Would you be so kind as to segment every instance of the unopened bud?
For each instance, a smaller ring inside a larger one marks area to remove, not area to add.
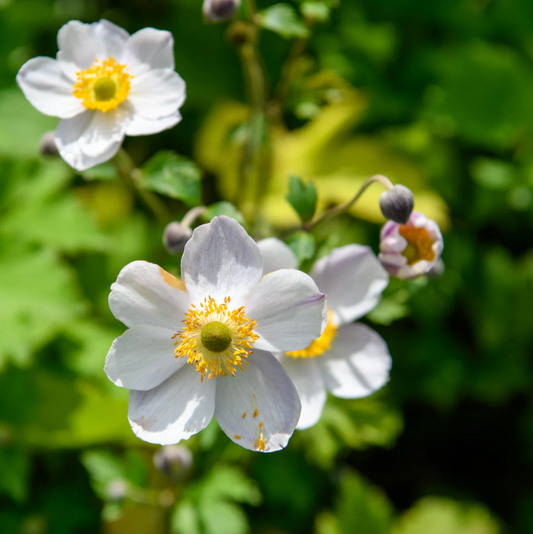
[[[393,188],[382,193],[379,200],[381,212],[386,218],[399,224],[406,224],[412,212],[414,205],[414,196],[410,189],[402,185],[395,185]]]
[[[187,448],[179,445],[167,445],[158,450],[154,455],[153,460],[154,466],[163,473],[175,479],[183,478],[191,468],[193,459],[191,451]]]
[[[122,479],[114,479],[109,485],[107,489],[107,497],[112,501],[121,501],[125,499],[128,495],[129,491],[129,485],[127,481]]]
[[[439,259],[432,269],[427,272],[426,276],[431,279],[434,279],[438,278],[444,274],[445,270],[445,266],[443,261],[439,257]]]
[[[179,222],[171,222],[165,228],[163,236],[163,243],[167,250],[172,254],[177,254],[183,251],[186,244],[192,235],[192,231],[190,228],[182,226]]]
[[[42,135],[39,145],[39,153],[44,156],[57,157],[59,153],[55,143],[55,131],[49,131]]]
[[[230,19],[236,13],[240,6],[242,0],[204,0],[202,11],[205,19],[212,22],[222,21]]]

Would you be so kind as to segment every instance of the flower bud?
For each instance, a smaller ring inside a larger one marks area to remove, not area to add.
[[[40,140],[39,147],[39,153],[44,156],[56,157],[59,156],[59,153],[55,143],[55,131],[49,131],[44,133]]]
[[[172,254],[177,254],[183,251],[186,244],[192,235],[192,231],[190,228],[182,226],[179,222],[171,222],[165,228],[163,236],[163,243],[167,250]]]
[[[202,11],[205,19],[212,22],[222,21],[230,19],[236,13],[240,6],[242,0],[204,0]]]
[[[402,185],[395,185],[393,188],[386,191],[381,194],[379,202],[382,213],[386,218],[399,224],[406,224],[412,212],[414,205],[414,196],[410,189]]]
[[[389,274],[401,279],[412,279],[427,273],[434,268],[440,258],[443,248],[443,239],[438,225],[432,220],[417,212],[413,212],[406,224],[399,224],[391,220],[386,223],[382,229],[380,237],[380,251],[379,258],[382,264]]]
[[[191,468],[193,459],[191,451],[187,448],[179,445],[165,445],[155,453],[153,459],[154,466],[164,474],[175,479],[183,478]]]
[[[114,479],[109,485],[107,489],[107,497],[112,501],[121,501],[125,499],[128,495],[129,491],[129,484],[126,480],[120,479]]]

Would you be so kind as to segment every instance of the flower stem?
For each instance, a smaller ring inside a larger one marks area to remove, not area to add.
[[[165,204],[153,193],[142,187],[140,180],[140,170],[136,168],[130,155],[121,147],[112,161],[120,176],[129,189],[137,194],[141,200],[153,213],[160,222],[166,224],[171,221],[172,217]]]
[[[367,179],[361,186],[353,198],[346,203],[329,209],[321,214],[318,218],[303,225],[303,230],[309,231],[325,220],[337,215],[346,211],[354,204],[355,204],[369,186],[374,183],[379,182],[388,190],[393,188],[393,184],[389,179],[382,175],[374,175]]]
[[[185,228],[189,228],[192,223],[196,220],[196,218],[200,216],[208,210],[205,206],[199,206],[189,210],[183,218],[180,224]]]

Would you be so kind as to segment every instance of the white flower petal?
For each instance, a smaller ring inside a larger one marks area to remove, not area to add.
[[[294,386],[281,365],[271,353],[255,350],[248,358],[249,365],[244,367],[244,371],[237,370],[235,376],[217,377],[217,382],[215,416],[221,428],[231,440],[245,448],[259,451],[259,437],[264,439],[264,452],[272,452],[285,447],[296,426],[300,413],[300,403]]]
[[[183,279],[191,296],[192,303],[203,302],[204,298],[211,296],[220,304],[226,296],[231,296],[233,306],[239,306],[260,278],[262,270],[262,258],[258,246],[248,235],[242,226],[233,219],[223,216],[215,217],[209,224],[203,225],[195,229],[191,238],[186,244],[181,264]]]
[[[385,341],[374,331],[366,325],[358,323],[341,326],[338,330],[337,336],[334,340],[331,349],[317,359],[327,388],[334,396],[345,398],[359,398],[367,396],[379,389],[388,382],[392,361]]]
[[[143,391],[152,389],[159,385],[186,364],[186,358],[176,358],[174,351],[174,341],[171,337],[177,332],[163,328],[143,325],[139,325],[127,330],[123,335],[115,339],[107,355],[105,365],[105,371],[109,379],[118,386]]]
[[[138,116],[133,116],[131,121],[126,130],[126,135],[133,136],[146,135],[158,133],[164,130],[171,128],[181,121],[182,117],[177,110],[175,113],[166,117],[158,119],[149,119]]]
[[[263,276],[257,285],[253,290],[245,307],[245,315],[257,321],[257,326],[253,331],[261,337],[254,346],[259,349],[274,352],[283,352],[304,349],[315,339],[321,335],[327,323],[326,297],[320,292],[312,279],[301,271],[281,269]]]
[[[86,111],[70,119],[64,119],[60,121],[56,130],[56,145],[61,156],[70,165],[78,171],[82,171],[112,158],[120,148],[128,125],[131,119],[130,112],[125,105],[105,113],[98,111]]]
[[[129,327],[137,325],[148,325],[157,326],[171,330],[175,333],[183,328],[182,322],[189,305],[189,298],[184,285],[172,275],[156,265],[145,261],[135,261],[124,267],[119,274],[116,282],[112,284],[109,299],[109,305],[112,312],[115,317]]]
[[[376,256],[369,247],[358,245],[348,245],[334,250],[331,254],[317,261],[314,266],[311,275],[319,287],[327,296],[328,305],[334,316],[334,323],[339,324],[349,323],[365,314],[375,307],[381,297],[382,292],[388,283],[388,275]]]
[[[297,269],[297,260],[293,251],[282,241],[273,237],[261,240],[257,243],[261,251],[263,259],[263,274],[267,274],[273,271],[281,269]]]
[[[131,88],[128,95],[128,101],[132,106],[135,114],[146,118],[153,119],[163,118],[175,113],[178,108],[183,104],[186,95],[185,90],[185,82],[175,71],[168,69],[155,69],[134,77],[131,81]]]
[[[318,365],[314,358],[294,358],[287,356],[282,356],[280,360],[282,365],[294,384],[298,393],[302,408],[300,417],[296,428],[302,430],[313,426],[319,421],[327,397],[324,382],[321,376],[320,370]]]
[[[156,69],[169,69],[173,71],[175,67],[174,62],[174,55],[173,48],[174,44],[172,34],[167,31],[163,31],[152,28],[144,28],[130,36],[125,46],[120,62],[127,65],[130,73],[137,76],[149,70]]]
[[[197,433],[206,427],[212,419],[214,411],[216,384],[214,380],[208,380],[200,381],[201,377],[194,365],[185,365],[159,386],[149,391],[130,390],[128,418],[135,435],[144,441],[165,445],[177,443]]]
[[[17,82],[31,104],[43,114],[63,118],[70,118],[84,111],[81,101],[73,96],[73,84],[63,73],[58,62],[52,58],[42,57],[36,57],[26,62],[20,69],[17,75]]]
[[[85,24],[78,21],[70,21],[59,30],[57,39],[59,49],[57,56],[63,70],[68,77],[75,80],[77,71],[87,69],[94,63],[95,59],[102,60],[112,57],[119,62],[125,45],[129,37],[128,32],[106,20],[101,20],[91,24]]]

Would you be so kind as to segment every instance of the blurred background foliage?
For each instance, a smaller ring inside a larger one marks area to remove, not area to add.
[[[294,435],[286,450],[266,456],[241,449],[225,438],[214,423],[182,445],[192,452],[192,461],[179,448],[173,461],[154,461],[157,448],[135,439],[127,420],[127,392],[109,383],[102,369],[109,345],[124,330],[107,309],[108,288],[126,262],[144,258],[176,273],[179,263],[160,243],[163,228],[105,164],[79,175],[60,160],[38,156],[39,139],[58,122],[35,111],[14,84],[15,74],[25,61],[37,55],[56,56],[56,31],[71,18],[91,22],[104,17],[133,32],[148,25],[174,33],[176,69],[188,83],[182,124],[158,135],[127,139],[125,147],[143,172],[145,186],[159,194],[176,220],[200,202],[213,206],[205,217],[225,212],[244,220],[228,200],[248,216],[255,191],[239,187],[236,177],[245,138],[265,133],[259,121],[252,133],[244,126],[249,115],[238,54],[228,38],[228,25],[204,25],[198,0],[0,0],[0,401],[0,531],[12,534],[136,533],[209,534],[427,534],[533,533],[533,398],[532,394],[533,294],[533,3],[529,0],[314,0],[276,5],[260,0],[261,48],[274,104],[269,110],[272,172],[254,234],[287,236],[298,224],[297,214],[285,200],[289,173],[316,183],[320,209],[349,199],[365,177],[378,172],[413,189],[417,209],[438,221],[445,232],[445,274],[437,280],[391,281],[379,306],[366,317],[387,341],[394,361],[390,385],[367,400],[346,401],[330,398],[319,425]],[[295,233],[290,239],[304,268],[335,247],[354,242],[378,246],[380,189],[375,185],[352,212],[318,226],[309,241]]]

